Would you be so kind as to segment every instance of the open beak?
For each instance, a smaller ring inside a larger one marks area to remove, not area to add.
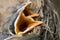
[[[28,9],[31,8],[29,6],[31,2],[28,3],[26,3],[25,6],[22,7],[22,10],[19,9],[19,11],[18,9],[19,13],[15,21],[14,25],[15,29],[15,33],[17,34],[21,34],[26,33],[31,30],[35,27],[43,23],[42,21],[36,21],[32,18],[40,15],[36,13],[35,13]]]
[[[16,34],[20,34],[25,33],[31,30],[38,25],[44,23],[40,21],[35,21],[33,18],[25,16],[24,13],[20,13],[22,14],[19,16],[17,17],[19,17],[15,22],[14,27],[15,25],[15,32]]]

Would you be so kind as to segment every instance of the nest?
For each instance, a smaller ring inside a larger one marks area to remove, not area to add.
[[[51,4],[50,6],[50,1],[46,0],[43,1],[44,5],[41,5],[41,6],[38,12],[40,15],[41,16],[39,16],[34,20],[38,20],[43,21],[43,24],[40,26],[35,27],[32,31],[26,34],[22,35],[18,36],[20,35],[15,35],[7,38],[6,40],[59,40],[59,37],[58,30],[57,30],[59,26],[59,19],[58,14],[53,8]],[[10,26],[12,25],[7,25]],[[10,24],[11,24],[11,23],[10,22]]]

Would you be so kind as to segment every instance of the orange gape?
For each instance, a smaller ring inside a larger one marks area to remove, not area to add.
[[[21,13],[21,15],[19,19],[17,21],[15,25],[15,33],[18,34],[25,33],[29,31],[35,27],[40,24],[42,24],[42,22],[40,21],[36,21],[32,18],[31,17],[27,17],[23,14],[25,13]]]
[[[26,3],[24,7],[22,7],[21,11],[19,8],[20,11],[18,16],[14,24],[15,29],[15,33],[18,34],[22,34],[27,32],[31,30],[38,25],[42,24],[42,21],[36,21],[32,18],[40,15],[36,13],[35,13],[30,10],[29,11],[29,6],[31,2],[27,2],[29,3]]]

